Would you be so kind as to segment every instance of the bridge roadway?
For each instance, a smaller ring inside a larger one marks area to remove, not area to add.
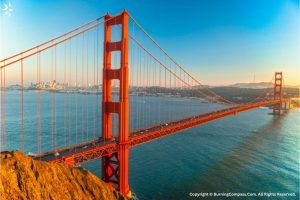
[[[281,102],[278,100],[269,100],[260,102],[244,104],[216,111],[204,113],[199,115],[192,116],[181,119],[168,122],[156,125],[135,131],[130,133],[130,136],[127,144],[132,147],[152,141],[156,139],[160,138],[176,133],[180,131],[219,119],[245,111],[256,108],[264,106],[270,106]],[[77,145],[55,150],[50,152],[47,152],[33,157],[38,160],[54,162],[61,162],[63,161],[73,166],[76,166],[89,161],[117,152],[118,150],[119,143],[117,138],[113,138],[109,140],[103,140],[102,138],[98,138],[98,139]],[[283,101],[284,102],[288,101],[285,98]]]

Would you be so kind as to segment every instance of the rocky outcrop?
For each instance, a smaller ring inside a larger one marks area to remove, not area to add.
[[[0,200],[9,199],[53,200],[87,200],[91,199],[95,200],[97,199],[102,200],[128,199],[84,168],[74,168],[64,163],[58,164],[36,161],[20,152],[14,151],[10,152],[1,153],[0,169],[1,173],[0,180]]]

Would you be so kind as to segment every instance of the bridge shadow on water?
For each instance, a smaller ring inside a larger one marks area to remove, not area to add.
[[[194,199],[197,197],[190,197],[189,192],[195,193],[206,192],[230,192],[245,193],[250,192],[254,193],[265,192],[296,192],[297,184],[299,184],[296,177],[299,172],[289,168],[289,165],[282,165],[283,160],[285,159],[290,152],[287,148],[281,145],[282,142],[285,138],[283,127],[287,113],[280,116],[275,116],[265,125],[254,131],[240,143],[238,147],[225,154],[225,156],[206,170],[200,174],[196,174],[192,181],[175,186],[177,187],[171,195],[173,199]],[[227,197],[221,197],[215,198],[207,197],[203,199],[223,199]],[[244,199],[255,199],[255,197],[241,197]],[[289,174],[292,171],[294,175]],[[285,190],[281,191],[283,187]],[[240,197],[236,199],[242,199]]]

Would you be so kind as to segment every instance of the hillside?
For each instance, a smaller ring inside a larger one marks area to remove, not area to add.
[[[260,96],[266,96],[266,94],[274,95],[273,94],[273,88],[256,89],[250,88],[246,88],[228,87],[216,87],[211,89],[219,95],[225,98],[233,101],[239,103],[245,103],[251,101],[256,98]],[[299,97],[300,93],[300,89],[298,88],[284,88],[283,90],[283,94],[284,98],[297,97]],[[242,96],[242,99],[238,98]]]
[[[17,151],[1,153],[1,161],[0,192],[0,199],[21,199],[44,200],[79,200],[86,199],[84,200],[95,199],[100,200],[104,199],[115,200],[127,199],[118,192],[91,173],[83,168],[73,168],[64,163],[60,164],[54,164],[34,160]]]
[[[245,88],[257,89],[268,88],[272,88],[274,85],[274,83],[270,82],[261,82],[259,83],[238,83],[228,86],[230,87]]]

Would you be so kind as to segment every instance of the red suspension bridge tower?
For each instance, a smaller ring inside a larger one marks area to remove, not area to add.
[[[103,180],[117,187],[120,192],[126,195],[130,195],[130,190],[128,182],[128,170],[129,148],[129,143],[128,139],[129,135],[129,113],[128,90],[128,14],[125,10],[123,13],[111,20],[108,20],[112,17],[108,14],[106,14],[105,19],[104,42],[104,55],[103,78],[103,94],[102,117],[102,129],[103,139],[106,140],[112,139],[112,113],[118,114],[119,118],[119,133],[118,137],[119,145],[119,152],[106,156],[102,158],[102,176]],[[112,98],[112,80],[117,78],[120,82],[120,89],[119,102],[114,102]],[[111,27],[115,25],[121,25],[122,32],[120,41],[114,42],[111,41]],[[120,69],[112,69],[111,62],[111,55],[113,51],[120,51]]]
[[[273,113],[276,114],[281,114],[282,110],[282,101],[283,89],[282,91],[283,79],[282,72],[275,72],[275,76],[274,89],[274,100],[280,100],[280,102],[279,104],[275,104],[273,107]]]

